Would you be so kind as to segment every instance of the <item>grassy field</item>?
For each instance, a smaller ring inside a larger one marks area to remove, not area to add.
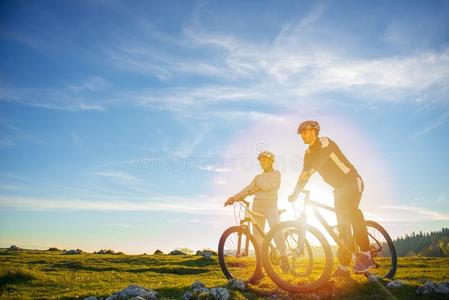
[[[64,255],[58,251],[44,251],[30,250],[12,251],[0,250],[0,299],[11,299],[37,298],[44,299],[75,299],[89,296],[106,297],[132,284],[152,289],[160,293],[160,299],[179,299],[195,280],[199,280],[209,287],[227,286],[228,282],[223,275],[216,258],[209,260],[196,256],[138,255],[108,255],[92,254]],[[250,285],[247,293],[229,289],[233,299],[261,299],[265,298],[286,299],[316,299],[318,295],[322,298],[343,299],[386,299],[392,295],[398,299],[444,299],[437,296],[416,296],[416,288],[427,280],[438,281],[449,280],[449,259],[412,257],[414,258],[400,258],[396,279],[407,281],[404,287],[389,290],[391,295],[379,284],[369,282],[364,276],[353,275],[351,279],[332,282],[313,294],[289,294],[277,288],[267,276],[259,285]]]

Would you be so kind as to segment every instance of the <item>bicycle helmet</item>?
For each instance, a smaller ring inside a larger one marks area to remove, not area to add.
[[[272,152],[268,151],[264,151],[260,153],[259,153],[258,157],[257,157],[259,161],[262,157],[267,157],[273,160],[273,161],[275,160],[275,156]]]
[[[302,130],[314,129],[318,135],[320,130],[320,126],[318,122],[317,121],[309,120],[301,123],[298,128],[298,134],[300,134]]]

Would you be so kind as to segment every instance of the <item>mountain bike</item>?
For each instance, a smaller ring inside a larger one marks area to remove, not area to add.
[[[258,272],[260,272],[262,267],[261,253],[254,236],[251,232],[251,223],[256,231],[265,237],[264,229],[254,222],[254,217],[265,217],[253,211],[249,208],[249,202],[242,200],[234,202],[234,214],[236,219],[240,219],[238,226],[232,226],[226,229],[221,236],[218,247],[218,257],[220,266],[227,279],[238,279],[246,281],[251,281],[255,279]],[[267,254],[272,256],[272,263],[275,264],[279,257],[274,256],[277,251],[273,244],[267,247]],[[236,213],[237,205],[241,209]],[[285,210],[279,210],[281,215]],[[245,214],[242,217],[242,208]]]
[[[272,228],[265,237],[262,247],[263,266],[271,279],[280,287],[291,292],[308,292],[318,289],[328,281],[333,265],[333,255],[331,247],[325,237],[318,229],[307,223],[307,214],[310,207],[316,217],[339,248],[337,256],[343,255],[353,257],[358,251],[358,246],[352,233],[352,227],[348,223],[348,230],[350,237],[345,241],[339,238],[336,226],[330,226],[319,212],[318,208],[341,213],[337,209],[311,200],[307,189],[300,192],[305,195],[303,208],[297,220],[280,223]],[[397,269],[397,258],[395,248],[391,238],[385,229],[379,224],[373,221],[366,221],[370,246],[371,256],[375,265],[366,275],[375,275],[390,279],[394,277]],[[289,267],[286,273],[268,257],[273,256],[274,237],[282,235],[286,248],[286,255],[289,261]],[[292,202],[295,211],[297,210]]]

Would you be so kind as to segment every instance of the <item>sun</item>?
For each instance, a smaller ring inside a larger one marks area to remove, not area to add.
[[[293,189],[294,185],[286,183],[288,184],[279,191],[279,208],[288,210],[281,215],[281,221],[288,221],[297,219],[304,208],[304,195],[300,196],[297,201],[293,204],[287,201],[288,196]],[[328,206],[333,207],[333,193],[331,188],[323,182],[321,178],[313,176],[305,188],[306,190],[310,191],[310,199],[314,201]],[[307,212],[307,223],[316,228],[325,235],[330,244],[334,244],[333,240],[319,221],[315,216],[312,207],[310,206],[306,208]],[[336,225],[336,217],[334,212],[318,208],[319,212],[329,225],[332,226]]]

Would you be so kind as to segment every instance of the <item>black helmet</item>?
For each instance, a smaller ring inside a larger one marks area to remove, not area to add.
[[[299,134],[304,130],[312,129],[316,130],[317,135],[318,135],[320,130],[320,126],[318,122],[317,121],[309,120],[301,123],[298,128],[298,134]]]

